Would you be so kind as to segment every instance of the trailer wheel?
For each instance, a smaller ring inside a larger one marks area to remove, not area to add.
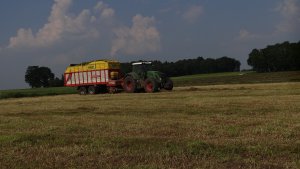
[[[107,89],[110,94],[114,94],[117,93],[117,89],[114,87],[108,87]]]
[[[123,85],[124,90],[128,93],[132,93],[136,92],[136,82],[131,76],[127,76],[124,81],[124,87]]]
[[[147,93],[151,93],[159,91],[158,90],[158,83],[153,79],[151,78],[147,78],[149,79],[146,79],[144,84],[144,88]]]
[[[89,86],[88,89],[88,94],[91,94],[92,95],[97,93],[96,88],[95,86]]]
[[[82,95],[86,95],[87,93],[87,88],[85,86],[81,86],[79,89],[79,94]]]
[[[173,88],[173,82],[169,77],[166,81],[166,83],[164,85],[164,89],[168,90],[172,90]]]

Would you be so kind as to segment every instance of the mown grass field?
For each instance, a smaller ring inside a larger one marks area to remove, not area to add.
[[[68,95],[5,99],[0,100],[0,168],[300,168],[300,82],[288,82],[286,83],[271,83],[253,84],[217,85],[186,87],[177,87],[173,92],[162,92],[151,94],[144,93],[128,94],[124,93],[80,96],[76,94]]]
[[[193,75],[178,77],[174,77],[172,78],[174,82],[175,86],[181,86],[202,85],[206,85],[227,84],[243,84],[268,83],[289,82],[300,82],[300,71],[291,71],[287,72],[271,72],[267,73],[245,72],[231,72],[221,73],[203,74]]]
[[[68,94],[72,94],[76,93],[76,89],[75,88],[67,87],[54,87],[50,88],[41,88],[23,89],[5,90],[0,90],[0,99],[14,98],[31,97],[44,96],[61,95]]]
[[[245,72],[232,72],[220,73],[202,74],[186,76],[176,77],[171,78],[174,82],[174,86],[178,87],[181,86],[193,86],[197,85],[198,86],[224,84],[233,84],[266,83],[289,82],[300,82],[300,71],[292,71],[288,72],[277,72],[267,73]],[[5,90],[0,90],[0,99],[15,98],[29,97],[44,96],[61,95],[68,94],[73,94],[77,93],[76,88],[64,87],[56,87],[54,88],[41,88],[27,89]]]

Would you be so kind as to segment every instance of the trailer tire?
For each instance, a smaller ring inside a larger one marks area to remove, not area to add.
[[[158,90],[158,83],[152,78],[147,78],[145,81],[144,86],[145,92],[150,93],[157,92]]]
[[[108,88],[107,87],[108,93],[113,94],[117,93],[117,88],[115,87],[109,87]]]
[[[97,93],[97,88],[94,86],[89,86],[88,89],[88,94],[89,94],[93,95]]]
[[[136,82],[131,76],[127,76],[124,80],[124,84],[123,86],[124,90],[128,93],[132,93],[136,92],[137,88],[136,86],[137,86]]]
[[[78,89],[80,95],[86,95],[87,93],[87,88],[84,86],[79,87],[79,91]]]

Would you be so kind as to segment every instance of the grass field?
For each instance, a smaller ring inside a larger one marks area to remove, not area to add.
[[[78,96],[80,95],[67,95],[9,99],[0,99],[0,168],[300,168],[300,82],[290,82],[288,83],[273,83],[199,86],[189,87],[178,87],[172,92],[125,94],[127,93]]]
[[[289,72],[271,72],[267,73],[245,72],[232,72],[220,73],[204,74],[176,77],[172,78],[174,82],[175,86],[181,86],[202,85],[206,85],[227,84],[247,84],[252,83],[250,84],[261,83],[268,83],[289,82],[300,82],[300,71],[291,71]]]
[[[29,97],[44,96],[60,95],[67,94],[72,94],[76,93],[76,89],[75,88],[65,87],[55,87],[51,88],[42,88],[24,89],[5,90],[0,90],[0,99],[15,98]]]
[[[289,72],[282,72],[266,73],[244,72],[233,72],[219,73],[203,74],[186,76],[178,77],[173,77],[172,79],[174,82],[174,86],[178,87],[179,86],[193,86],[198,85],[196,86],[223,84],[238,84],[261,83],[265,83],[288,82],[300,82],[300,71],[291,71]],[[6,90],[0,90],[0,99],[15,98],[27,97],[46,96],[59,95],[68,94],[72,94],[77,93],[75,88],[65,87],[57,87],[55,88],[46,88],[28,89]]]

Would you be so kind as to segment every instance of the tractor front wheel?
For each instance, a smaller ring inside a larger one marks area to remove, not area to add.
[[[172,80],[168,78],[166,81],[166,83],[164,85],[164,89],[168,90],[172,90],[173,88],[173,81]]]
[[[150,78],[149,78],[145,80],[144,86],[145,92],[150,93],[157,92],[158,90],[158,84],[154,79]]]
[[[124,81],[124,87],[123,85],[124,90],[128,93],[132,93],[136,92],[136,85],[137,85],[135,80],[130,76],[127,76]]]

